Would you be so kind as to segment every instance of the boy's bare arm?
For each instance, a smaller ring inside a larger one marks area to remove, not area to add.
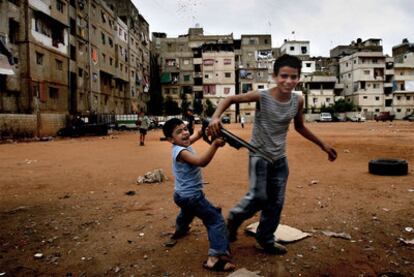
[[[332,147],[328,145],[323,142],[315,135],[304,125],[303,116],[303,97],[299,97],[298,108],[298,112],[294,119],[294,122],[295,130],[301,134],[302,136],[311,141],[317,145],[324,151],[328,154],[328,158],[330,161],[334,161],[336,159],[337,155],[336,151]]]
[[[213,142],[206,152],[205,151],[202,155],[198,155],[194,154],[187,150],[181,151],[178,157],[180,161],[190,164],[202,167],[204,167],[208,165],[214,156],[218,148],[223,146],[225,144],[223,140],[221,139],[217,139],[213,141]]]
[[[191,144],[192,144],[201,138],[202,138],[202,131],[200,130],[197,131],[192,134],[194,135],[191,135],[190,140]]]
[[[220,136],[220,130],[221,126],[220,121],[220,117],[227,108],[231,105],[235,103],[239,103],[256,102],[260,100],[260,92],[258,91],[249,91],[249,92],[236,95],[229,96],[220,102],[215,111],[211,119],[209,126],[210,131],[213,136],[218,137]]]

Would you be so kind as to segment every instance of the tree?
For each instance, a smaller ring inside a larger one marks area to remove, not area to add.
[[[155,55],[151,55],[150,60],[150,78],[151,82],[149,90],[150,99],[148,103],[148,113],[152,115],[161,115],[163,112],[164,104],[164,100],[162,94],[161,82],[160,81],[159,66],[157,60],[157,56]]]
[[[195,114],[201,115],[203,112],[203,107],[202,100],[198,98],[194,98],[193,103],[193,110]]]
[[[169,95],[166,99],[164,106],[165,108],[165,114],[168,115],[177,115],[181,113],[181,110],[177,102],[173,100]]]
[[[332,107],[335,113],[342,113],[347,112],[356,111],[360,110],[360,107],[359,107],[352,102],[347,101],[344,99],[340,99],[336,101]]]
[[[181,97],[180,95],[181,101],[181,111],[185,113],[189,107],[191,102],[187,101],[187,95],[185,93],[181,93]]]
[[[206,108],[205,110],[206,116],[211,117],[213,115],[216,108],[216,107],[208,98],[206,101]]]

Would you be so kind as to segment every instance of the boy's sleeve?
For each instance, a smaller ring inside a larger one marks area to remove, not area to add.
[[[176,161],[177,161],[177,158],[181,152],[181,151],[186,150],[188,149],[186,147],[178,146],[174,146],[173,151],[173,160]]]

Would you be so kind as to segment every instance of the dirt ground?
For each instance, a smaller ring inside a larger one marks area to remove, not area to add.
[[[137,146],[138,137],[135,132],[115,133],[107,137],[89,137],[74,139],[57,139],[49,142],[9,143],[0,145],[0,276],[215,276],[201,268],[206,257],[208,245],[206,231],[199,220],[193,222],[190,235],[177,243],[172,249],[162,246],[174,228],[175,217],[178,211],[172,200],[173,182],[171,171],[170,144],[159,140],[162,131],[150,131],[145,147]],[[283,256],[268,256],[254,249],[254,239],[240,232],[239,240],[231,245],[237,267],[259,272],[263,276],[377,276],[383,272],[401,273],[405,276],[414,276],[414,246],[402,243],[399,239],[414,240],[414,233],[405,227],[414,227],[414,123],[406,122],[383,123],[366,122],[362,123],[310,123],[306,125],[325,141],[335,147],[339,155],[337,162],[329,162],[325,153],[303,138],[291,128],[288,137],[288,152],[290,172],[282,223],[312,233],[312,237],[287,245],[289,252]],[[204,178],[208,183],[205,188],[208,199],[222,208],[224,217],[247,191],[247,150],[235,150],[226,145],[217,154],[209,166],[203,169]],[[409,163],[409,175],[401,177],[376,176],[368,174],[368,161],[380,157],[407,159]],[[136,185],[137,177],[156,168],[163,168],[170,181],[151,185]],[[250,136],[251,124],[242,130],[239,124],[225,126],[247,140]],[[349,233],[352,239],[333,238],[321,234],[323,230]],[[193,146],[199,152],[204,151],[208,145],[201,140]],[[259,219],[255,217],[245,222],[242,228]],[[41,252],[44,257],[37,259],[33,256]]]

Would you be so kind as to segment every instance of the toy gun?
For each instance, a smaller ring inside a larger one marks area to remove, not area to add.
[[[260,154],[260,156],[270,163],[273,163],[274,161],[271,156],[263,152],[258,148],[254,146],[222,127],[221,127],[220,131],[222,135],[224,141],[230,145],[230,146],[235,148],[238,150],[243,147],[256,154]],[[206,119],[205,118],[202,122],[202,134],[203,140],[210,144],[211,144],[214,139],[210,137],[207,131],[207,127],[209,126],[210,120]]]

